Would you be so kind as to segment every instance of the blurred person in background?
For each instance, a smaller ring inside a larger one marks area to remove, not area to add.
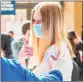
[[[73,63],[71,57],[75,56],[74,55],[73,52],[71,48],[72,48],[68,40],[66,34],[65,36],[64,28],[65,30],[64,26],[64,22],[63,11],[59,3],[55,2],[40,2],[40,3],[36,5],[32,11],[32,16],[31,20],[32,28],[33,46],[33,53],[34,55],[38,55],[39,57],[39,64],[36,69],[35,67],[34,73],[38,76],[46,76],[49,72],[50,70],[55,69],[60,70],[63,76],[63,81],[71,81],[72,72],[73,68]],[[26,54],[28,53],[24,52],[25,55],[28,55]],[[21,52],[20,55],[22,55]],[[54,60],[53,62],[51,61]]]
[[[81,40],[77,34],[73,31],[69,31],[71,32],[68,32],[68,38],[72,46],[73,51],[76,57],[75,56],[74,60],[78,65],[80,69],[80,76],[79,76],[81,81],[82,79],[83,81],[83,52],[82,54],[83,50],[83,44]]]
[[[13,31],[9,31],[8,34],[10,35],[11,39],[12,42],[14,39],[14,32]]]
[[[1,33],[1,49],[4,53],[4,55],[3,56],[7,58],[13,58],[13,56],[11,48],[11,38],[8,34],[4,33]]]
[[[73,31],[69,32],[68,33],[68,38],[73,48],[74,53],[76,57],[76,58],[73,59],[78,63],[79,60],[81,63],[80,56],[80,52],[78,51],[83,51],[83,45],[81,41],[81,39],[79,39],[78,35]]]
[[[22,36],[18,38],[13,40],[11,44],[13,55],[15,59],[19,59],[18,58],[19,53],[22,48],[23,47],[27,47],[28,43],[29,43],[30,31],[30,21],[27,21],[23,23],[22,28]],[[24,59],[26,58],[24,58],[23,62],[25,59],[25,63],[24,64],[28,62],[29,58]],[[18,32],[19,32],[19,31],[18,30]]]

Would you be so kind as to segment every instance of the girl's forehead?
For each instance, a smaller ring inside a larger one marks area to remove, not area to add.
[[[40,13],[37,9],[35,12],[34,10],[33,19],[37,20],[41,20],[42,18]]]

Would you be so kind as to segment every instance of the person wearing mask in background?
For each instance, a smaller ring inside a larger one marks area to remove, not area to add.
[[[7,58],[13,58],[13,56],[11,48],[11,38],[8,34],[4,33],[1,33],[1,49],[4,53],[4,55],[3,56]]]
[[[12,42],[14,39],[14,32],[13,31],[9,31],[8,34],[10,35],[11,39]]]
[[[58,2],[40,2],[40,3],[36,5],[32,11],[31,26],[32,24],[32,33],[33,41],[32,39],[33,45],[33,53],[34,55],[38,55],[39,57],[39,64],[36,69],[35,67],[34,73],[39,76],[41,75],[42,76],[46,76],[49,72],[49,71],[53,69],[57,69],[60,70],[63,76],[63,81],[71,81],[72,72],[73,68],[73,65],[71,57],[75,56],[73,54],[72,48],[70,44],[64,31],[65,27],[64,29],[64,19],[63,12],[62,8]],[[18,54],[21,55],[22,55],[22,53]],[[27,49],[27,51],[31,51],[29,50]],[[27,52],[23,52],[24,54]],[[21,52],[23,51],[22,49]],[[53,59],[53,63],[52,61]]]

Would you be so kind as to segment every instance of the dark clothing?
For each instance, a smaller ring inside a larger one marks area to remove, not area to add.
[[[78,65],[82,67],[83,70],[83,64],[82,66],[83,63],[81,62],[80,61],[80,55],[79,51],[82,51],[83,54],[83,42],[82,44],[81,42],[76,45],[77,54],[78,54],[76,58],[76,63],[77,61]],[[83,55],[82,54],[82,56],[83,56]]]
[[[73,66],[72,77],[72,81],[79,81],[79,68],[76,62],[74,60],[73,62]]]
[[[83,60],[81,63],[80,59],[80,55],[79,51],[82,51],[83,54],[83,47],[83,43],[79,42],[81,43],[79,43],[76,45],[75,46],[73,49],[74,51],[75,56],[76,54],[76,58],[74,58],[75,62],[78,64],[80,71],[79,69],[80,75],[80,80],[82,80],[83,82]],[[83,56],[82,54],[82,59],[83,57]]]
[[[83,51],[83,42],[82,44],[81,42],[77,44],[76,49],[79,50]]]
[[[73,50],[75,55],[76,55],[76,58],[74,59],[79,66],[80,66],[80,62],[81,64],[80,59],[80,55],[79,51],[82,51],[83,53],[83,44],[81,42],[73,46]]]
[[[5,54],[6,59],[7,58],[9,58],[13,57],[11,47],[11,37],[7,34],[1,34],[1,49],[4,50]]]

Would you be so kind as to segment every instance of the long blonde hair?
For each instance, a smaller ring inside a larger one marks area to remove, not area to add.
[[[58,46],[59,48],[62,41],[63,40],[65,40],[69,48],[71,56],[73,52],[72,53],[72,49],[69,42],[68,41],[66,35],[64,31],[64,17],[62,8],[59,3],[55,2],[40,2],[40,3],[36,5],[32,11],[32,15],[31,19],[33,20],[33,15],[36,10],[38,10],[40,13],[43,21],[42,22],[42,26],[43,34],[41,39],[40,37],[40,39],[35,36],[33,32],[32,31],[33,35],[32,33],[33,39],[33,50],[34,54],[38,55],[39,57],[39,61],[41,62],[45,53],[45,52],[49,46],[53,45],[51,44],[56,44],[57,48]]]

